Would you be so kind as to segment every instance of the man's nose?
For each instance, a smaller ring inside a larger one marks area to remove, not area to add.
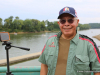
[[[65,26],[69,26],[69,23],[66,19],[65,25],[64,23]]]

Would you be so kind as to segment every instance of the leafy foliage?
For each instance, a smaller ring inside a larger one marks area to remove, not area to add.
[[[90,29],[90,25],[88,24],[78,24],[78,28],[79,26],[80,30],[83,30]]]
[[[57,21],[51,22],[47,21],[49,20],[44,21],[40,21],[35,19],[28,19],[22,20],[18,18],[20,17],[16,16],[14,20],[13,18],[15,17],[11,16],[10,17],[4,20],[4,25],[2,22],[2,18],[0,18],[0,31],[15,32],[33,32],[48,31],[59,31],[60,29],[58,24]],[[93,28],[100,28],[100,24],[96,23],[91,23],[89,24],[79,24],[78,26],[80,29],[81,30]],[[45,26],[46,25],[48,26]]]
[[[96,29],[100,28],[100,23],[89,23],[89,24],[91,28],[92,29]]]

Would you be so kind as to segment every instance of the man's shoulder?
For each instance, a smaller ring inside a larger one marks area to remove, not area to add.
[[[94,43],[93,39],[86,35],[80,34],[79,35],[79,39],[87,41],[92,42]]]
[[[54,43],[57,41],[57,35],[53,35],[49,37],[46,43],[46,46]]]
[[[97,46],[93,39],[86,35],[80,34],[79,33],[79,38],[81,41],[82,42],[86,44],[86,41],[89,46],[90,46],[90,45],[94,47],[95,46]]]
[[[84,38],[92,40],[93,39],[89,37],[89,36],[81,34],[79,34],[80,39],[81,38]]]
[[[49,37],[48,39],[55,39],[60,38],[60,37],[62,33],[60,30],[58,33]]]
[[[53,39],[58,36],[56,35],[52,35],[54,36],[51,36],[47,39]]]

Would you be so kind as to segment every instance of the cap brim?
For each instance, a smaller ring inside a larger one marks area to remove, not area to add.
[[[59,15],[57,19],[58,19],[62,16],[60,15],[66,14],[64,13],[63,13]],[[70,13],[66,13],[67,14],[69,14],[73,16],[73,17],[77,17],[76,16]]]

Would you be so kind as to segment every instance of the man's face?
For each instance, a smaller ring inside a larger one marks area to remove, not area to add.
[[[64,36],[72,36],[76,34],[76,27],[78,26],[79,20],[78,19],[73,17],[72,15],[68,14],[63,14],[60,16],[60,20],[58,22],[59,26],[61,31]],[[63,19],[64,20],[66,20],[65,24],[64,22]],[[69,23],[68,21],[69,19]]]

